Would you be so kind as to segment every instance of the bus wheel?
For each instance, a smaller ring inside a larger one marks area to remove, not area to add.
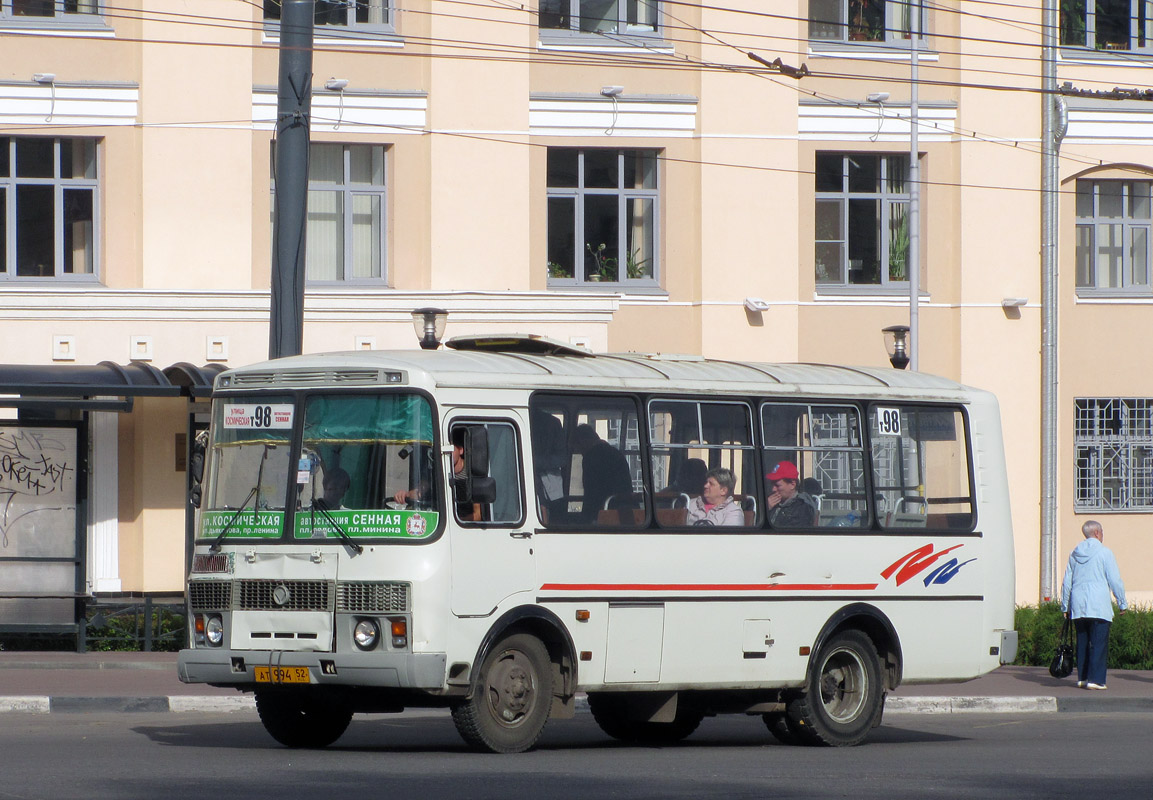
[[[807,736],[808,731],[802,730],[792,720],[787,713],[782,712],[764,713],[763,719],[769,731],[778,742],[788,745],[803,745],[811,742]]]
[[[654,722],[628,719],[627,704],[622,698],[609,694],[594,693],[588,696],[590,710],[599,727],[610,736],[624,742],[643,744],[672,744],[687,737],[696,730],[703,718],[702,712],[679,708],[673,722]]]
[[[549,717],[552,699],[552,667],[546,648],[537,638],[526,634],[515,634],[499,642],[483,661],[471,698],[452,707],[452,717],[458,731],[467,744],[474,749],[497,753],[517,753],[530,749],[538,740]]]
[[[346,730],[354,713],[346,705],[312,693],[258,692],[254,696],[259,717],[266,730],[277,742],[292,748],[324,748],[336,741]]]
[[[830,746],[850,746],[858,744],[865,738],[881,711],[883,694],[877,653],[871,640],[860,631],[846,630],[833,635],[822,647],[810,673],[806,692],[788,704],[787,712],[794,733],[807,743]]]

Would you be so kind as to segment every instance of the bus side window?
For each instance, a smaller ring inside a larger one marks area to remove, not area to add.
[[[455,511],[458,522],[481,522],[494,525],[519,525],[523,520],[522,499],[523,495],[520,467],[520,454],[515,426],[507,422],[487,422],[454,425],[450,431],[453,448],[453,468],[452,489]]]
[[[909,528],[948,530],[966,530],[972,528],[974,505],[971,488],[967,432],[963,413],[955,408],[875,405],[869,409],[873,486],[878,495],[878,517],[883,527],[894,529]]]

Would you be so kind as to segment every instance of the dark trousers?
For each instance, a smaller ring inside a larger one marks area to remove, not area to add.
[[[1074,619],[1076,634],[1076,650],[1078,677],[1079,681],[1102,685],[1106,685],[1106,667],[1108,651],[1108,639],[1111,622],[1103,619],[1083,617]]]

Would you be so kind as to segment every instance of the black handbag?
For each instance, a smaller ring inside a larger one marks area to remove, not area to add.
[[[1057,648],[1049,667],[1049,673],[1055,678],[1064,678],[1071,674],[1075,666],[1075,654],[1073,626],[1070,619],[1065,618],[1059,634]]]

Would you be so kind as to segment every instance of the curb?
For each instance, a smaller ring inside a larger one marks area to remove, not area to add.
[[[140,697],[0,696],[0,713],[149,713],[164,712],[187,713],[223,713],[256,709],[253,696],[219,696],[213,695],[197,696],[179,695],[174,696]]]
[[[906,714],[992,713],[1055,713],[1061,710],[1057,698],[1050,696],[1026,696],[1022,697],[890,697],[885,700],[885,713]]]

